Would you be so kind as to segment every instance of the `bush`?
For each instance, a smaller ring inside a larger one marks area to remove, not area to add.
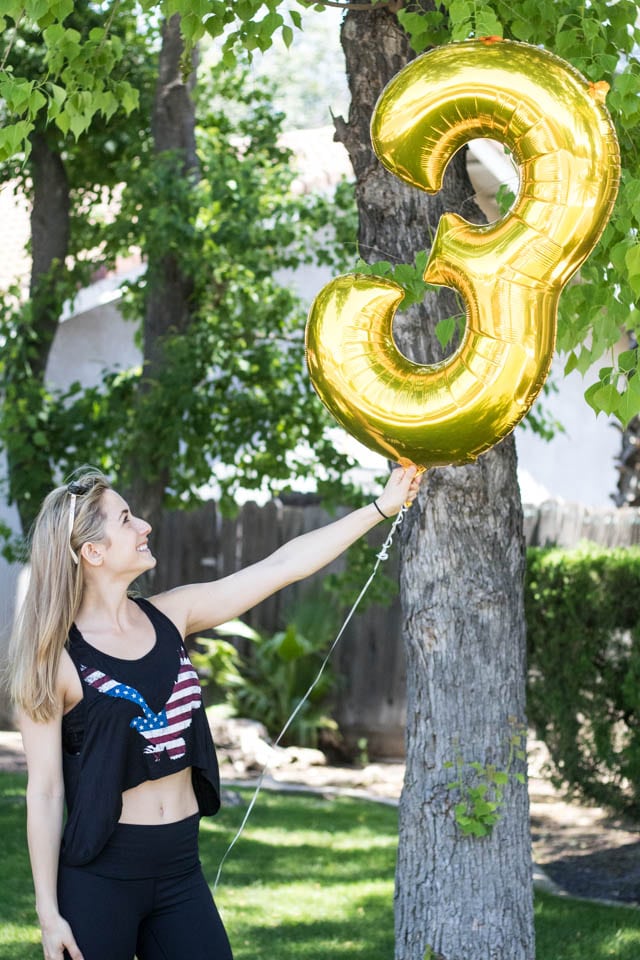
[[[300,599],[288,615],[284,629],[271,634],[257,630],[237,619],[216,627],[217,639],[197,638],[198,649],[192,658],[204,681],[215,694],[222,695],[236,716],[247,717],[263,723],[272,738],[277,738],[295,712],[282,739],[283,745],[317,746],[319,730],[338,728],[329,715],[328,698],[335,685],[335,676],[329,663],[306,700],[304,698],[318,674],[335,628],[335,611],[328,610],[326,598],[311,594]],[[243,657],[224,637],[248,641],[250,648],[248,655]]]
[[[640,561],[639,548],[607,549],[589,544],[573,550],[531,548],[529,552],[525,596],[530,674],[527,712],[540,738],[546,742],[551,755],[554,781],[568,785],[571,791],[636,818],[640,816]]]

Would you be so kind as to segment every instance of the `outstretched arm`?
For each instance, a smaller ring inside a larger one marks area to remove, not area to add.
[[[418,491],[420,479],[414,466],[406,469],[398,468],[392,472],[382,494],[372,503],[351,513],[336,521],[291,540],[262,561],[212,583],[186,585],[151,598],[152,602],[168,616],[185,635],[206,630],[240,615],[284,586],[313,574],[332,561],[358,539],[383,520],[382,514],[392,518],[405,502],[412,502]]]

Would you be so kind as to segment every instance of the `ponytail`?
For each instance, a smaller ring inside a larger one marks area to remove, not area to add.
[[[109,481],[101,473],[91,472],[76,478],[72,484],[56,488],[46,497],[32,529],[30,553],[30,577],[25,599],[16,618],[9,649],[9,688],[13,703],[34,720],[45,722],[53,718],[57,707],[56,684],[61,654],[82,599],[84,587],[83,563],[76,561],[82,544],[88,541],[103,541],[105,533],[105,517],[101,502],[104,491],[111,488]]]

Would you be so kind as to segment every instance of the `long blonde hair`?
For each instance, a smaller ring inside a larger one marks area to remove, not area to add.
[[[101,502],[104,491],[111,488],[110,481],[99,472],[91,471],[76,477],[70,489],[80,491],[73,502],[68,486],[57,487],[45,499],[32,529],[30,540],[30,578],[25,598],[16,619],[10,643],[8,684],[13,703],[34,720],[46,722],[54,717],[57,708],[56,683],[61,654],[82,599],[84,588],[83,563],[75,561],[72,550],[78,555],[83,543],[103,541],[105,536],[105,516]],[[68,528],[73,507],[75,511],[71,533]]]

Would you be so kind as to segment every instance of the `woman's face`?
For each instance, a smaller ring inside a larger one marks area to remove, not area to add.
[[[104,540],[99,544],[92,545],[100,562],[96,565],[107,569],[116,574],[131,574],[135,577],[156,565],[156,561],[147,544],[147,539],[151,529],[150,524],[132,514],[127,503],[115,490],[104,490],[101,500],[101,505],[106,518],[104,528]]]

